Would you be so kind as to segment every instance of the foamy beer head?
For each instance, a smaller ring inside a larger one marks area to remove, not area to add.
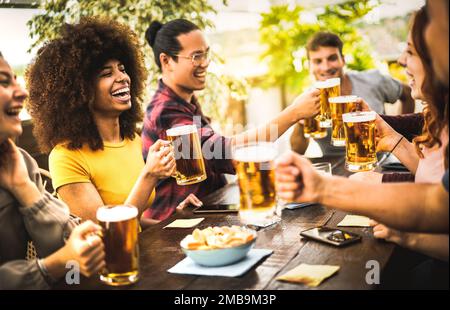
[[[139,279],[139,260],[138,233],[139,226],[138,221],[138,211],[136,207],[124,205],[118,206],[108,206],[100,207],[97,211],[97,219],[100,225],[103,229],[103,240],[105,248],[105,256],[106,268],[101,272],[100,279],[106,284],[115,286],[133,284]]]
[[[320,89],[324,89],[331,88],[339,86],[340,88],[340,78],[333,78],[323,81],[319,81],[315,82],[314,87]]]
[[[358,96],[351,95],[349,96],[341,96],[333,97],[329,98],[329,102],[333,104],[356,104],[359,98]]]
[[[375,138],[376,130],[376,126],[375,122],[376,118],[376,113],[372,111],[368,112],[356,112],[343,114],[343,118],[346,140],[346,168],[352,172],[373,170],[376,166],[377,161],[376,152],[376,143]]]
[[[329,98],[333,97],[340,96],[340,78],[332,78],[334,79],[329,79],[325,81],[319,81],[314,84],[315,88],[320,89],[320,103],[321,105],[320,114],[316,117],[319,121],[321,127],[331,127],[331,112],[329,102]]]
[[[172,128],[166,131],[167,137],[173,144],[176,163],[176,171],[174,176],[178,185],[187,185],[201,182],[207,178],[205,166],[203,158],[201,145],[196,126],[194,125],[185,125]]]
[[[329,98],[330,107],[331,111],[332,125],[332,135],[331,144],[334,146],[345,146],[345,133],[342,116],[343,114],[357,111],[359,109],[357,101],[358,101],[359,97],[355,96],[338,96]]]
[[[273,143],[264,142],[260,142],[236,148],[233,154],[233,158],[237,163],[236,169],[237,173],[240,192],[240,208],[239,212],[241,219],[244,223],[250,223],[259,219],[272,216],[276,208],[275,189],[274,160],[277,155],[276,149]]]

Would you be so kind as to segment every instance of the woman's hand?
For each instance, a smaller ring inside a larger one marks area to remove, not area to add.
[[[377,152],[390,152],[394,147],[401,137],[402,136],[398,133],[386,122],[377,114],[376,119],[376,126],[377,132],[376,136],[377,148]],[[357,100],[358,107],[363,111],[372,111],[372,110],[366,101],[361,98]]]
[[[191,204],[192,204],[195,206],[199,207],[203,205],[202,201],[198,199],[195,195],[191,193],[191,194],[188,195],[186,199],[181,202],[180,203],[177,207],[178,212],[179,211],[182,210]]]
[[[12,141],[13,140],[8,139],[3,143],[2,148],[4,151],[0,160],[0,187],[4,188],[10,192],[16,197],[21,194],[20,190],[25,187],[32,183],[29,177],[26,165],[22,155],[18,149]]]
[[[145,168],[149,175],[153,177],[159,178],[163,178],[170,177],[175,171],[176,167],[175,163],[175,159],[172,146],[169,141],[161,140],[157,140],[149,149],[146,162]]]
[[[68,259],[76,260],[79,264],[81,273],[86,276],[89,277],[101,271],[105,266],[105,258],[104,245],[99,235],[102,229],[99,225],[95,224],[91,221],[87,221],[74,228],[64,248],[66,248],[67,254],[66,253]]]
[[[99,235],[103,228],[89,220],[75,227],[65,245],[58,251],[45,258],[43,262],[50,276],[55,279],[59,279],[67,273],[66,264],[70,261],[75,261],[77,262],[81,272],[84,276],[89,277],[98,273],[106,266],[105,259],[104,245]]]
[[[377,152],[391,152],[402,137],[402,135],[398,133],[386,122],[377,114],[376,117],[376,134]]]
[[[292,107],[294,111],[295,115],[297,115],[299,120],[312,117],[316,115],[320,112],[320,90],[316,89],[311,89],[298,96],[293,102]]]

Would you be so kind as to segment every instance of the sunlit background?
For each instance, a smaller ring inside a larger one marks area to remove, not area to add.
[[[337,0],[228,0],[228,5],[223,5],[223,0],[208,0],[218,13],[211,17],[214,22],[214,27],[205,30],[213,51],[222,59],[224,63],[214,62],[209,69],[215,74],[246,82],[247,86],[244,103],[240,105],[225,99],[230,107],[217,109],[217,117],[211,112],[216,119],[223,118],[215,122],[215,127],[225,132],[226,122],[241,123],[248,126],[256,126],[268,120],[281,110],[287,99],[288,103],[296,94],[295,88],[286,95],[275,85],[264,86],[264,81],[270,69],[267,59],[260,58],[266,47],[261,40],[261,28],[262,14],[269,13],[273,6],[286,5],[291,11],[297,6],[304,7],[301,17],[304,22],[314,22],[317,15],[323,13],[325,5],[346,2]],[[402,80],[402,70],[395,66],[395,61],[404,47],[410,14],[424,4],[424,0],[410,0],[406,1],[381,0],[379,5],[372,10],[355,24],[358,31],[367,42],[371,49],[375,67],[385,73],[389,73]],[[26,22],[34,15],[43,12],[35,8],[21,8],[35,5],[35,1],[22,1],[0,0],[0,50],[20,77],[32,59],[36,49],[29,52],[32,42]],[[399,113],[399,105],[386,105],[386,113],[393,114]],[[288,149],[288,132],[279,140],[281,149]],[[292,65],[300,72],[305,68],[300,56]],[[314,142],[308,151],[309,155],[318,153]],[[13,2],[17,3],[16,8],[5,8]],[[211,105],[218,105],[222,107],[225,103],[215,102]],[[422,109],[418,102],[417,110]],[[302,90],[299,86],[298,93]]]

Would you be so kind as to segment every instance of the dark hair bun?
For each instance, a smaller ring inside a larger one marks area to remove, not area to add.
[[[154,44],[156,39],[157,32],[162,28],[163,24],[158,21],[153,21],[150,25],[146,31],[145,36],[146,40],[152,48]]]

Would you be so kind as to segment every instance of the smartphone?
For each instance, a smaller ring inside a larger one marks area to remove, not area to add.
[[[357,234],[351,232],[345,231],[339,229],[327,227],[317,227],[315,228],[309,229],[301,232],[300,235],[304,237],[323,242],[336,246],[344,246],[361,240],[361,236]]]
[[[308,203],[288,203],[284,205],[285,210],[286,209],[293,210],[310,206],[317,204],[315,203],[310,203],[306,202]]]
[[[214,205],[206,205],[198,207],[193,210],[194,213],[234,213],[238,212],[239,208],[239,205],[235,204],[218,204]]]

